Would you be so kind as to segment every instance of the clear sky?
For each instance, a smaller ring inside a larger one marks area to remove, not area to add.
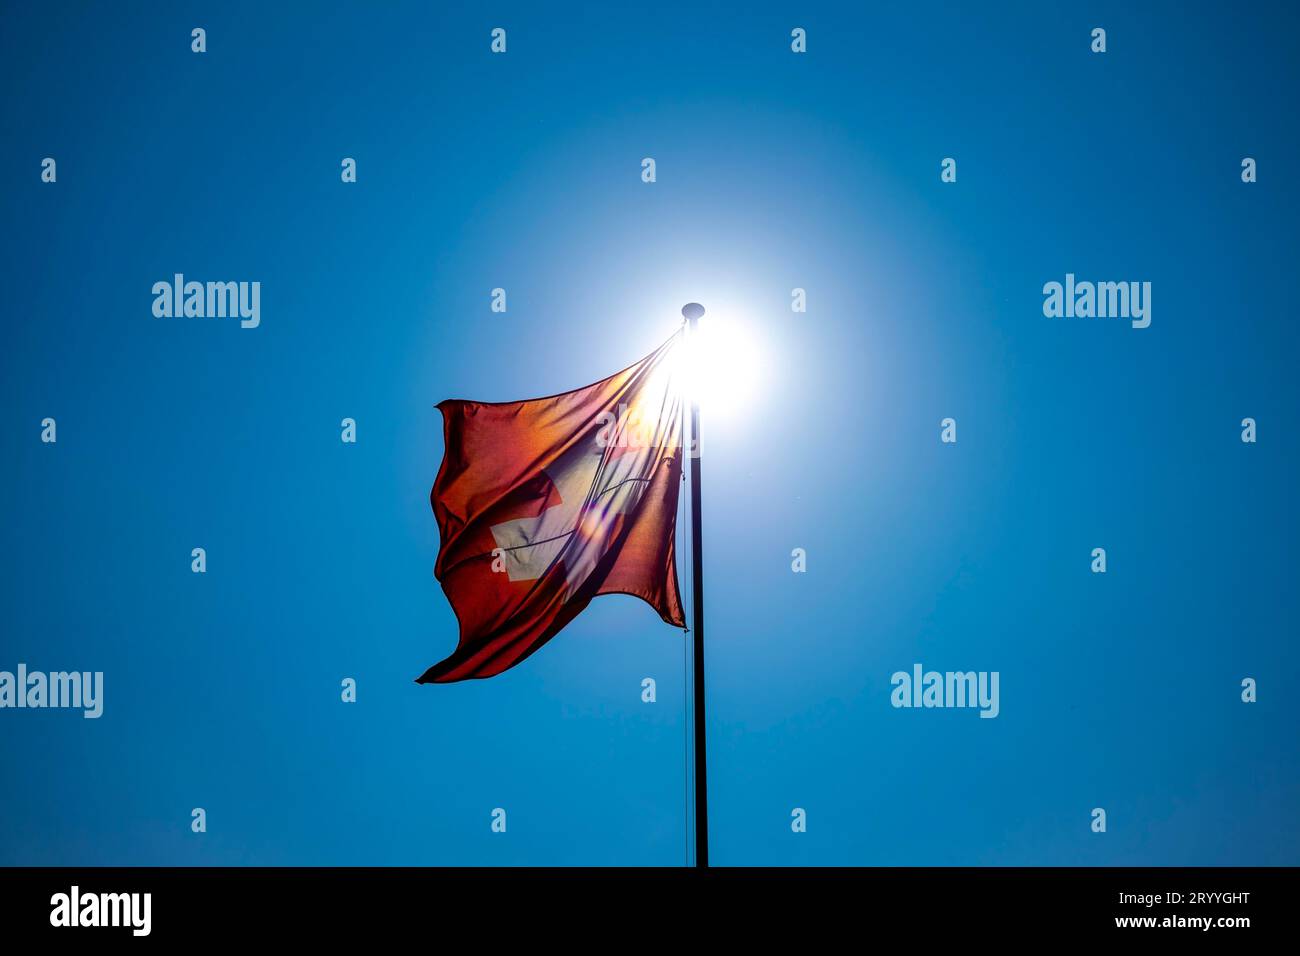
[[[438,540],[427,497],[442,454],[439,399],[512,400],[574,388],[628,366],[672,333],[687,300],[751,334],[762,362],[758,388],[703,423],[712,856],[718,864],[1300,864],[1297,698],[1296,176],[1297,13],[1285,4],[687,4],[6,4],[0,22],[5,303],[0,361],[0,669],[104,671],[104,714],[0,709],[0,864],[680,864],[685,858],[683,636],[633,598],[603,597],[522,666],[492,680],[422,687],[413,679],[455,647],[455,618],[431,574]],[[1000,673],[1000,713],[891,707],[891,674],[913,667]],[[197,280],[261,282],[261,323],[153,316],[151,286],[178,273]],[[1043,283],[1078,279],[1152,282],[1152,323],[1043,316]],[[491,28],[507,29],[507,53],[489,52]],[[1258,183],[1241,182],[1242,157],[1258,159]],[[207,53],[191,53],[191,28],[207,29]],[[792,28],[806,28],[808,53],[791,53]],[[357,444],[340,442],[342,418],[357,420]],[[1242,418],[1258,420],[1258,442],[1240,441]],[[1258,680],[1258,703],[1240,701],[1244,677]],[[342,158],[356,158],[357,183],[340,182]],[[658,680],[658,702],[641,702],[642,678]],[[940,443],[944,417],[957,420],[957,444]],[[207,810],[207,833],[190,832],[192,808]],[[40,182],[42,158],[57,159],[57,182]],[[791,549],[807,550],[807,573],[791,573]],[[1092,808],[1106,808],[1107,833],[1090,831]],[[207,573],[190,572],[194,547],[207,549]],[[57,443],[40,442],[43,418],[57,420]],[[1107,573],[1089,571],[1095,547],[1107,549]],[[1107,29],[1107,53],[1089,51],[1096,26]],[[357,680],[357,703],[340,702],[344,677]],[[507,809],[507,833],[490,832],[495,807]],[[957,182],[940,182],[943,158],[957,160]],[[806,289],[807,312],[791,311],[791,289]]]

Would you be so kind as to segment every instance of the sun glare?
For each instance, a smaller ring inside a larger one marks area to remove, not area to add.
[[[753,331],[737,320],[724,314],[706,313],[699,321],[695,332],[687,337],[684,355],[687,394],[700,402],[701,414],[707,421],[727,420],[741,414],[756,398],[762,372],[764,356]]]

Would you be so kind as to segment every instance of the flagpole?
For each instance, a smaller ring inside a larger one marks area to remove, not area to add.
[[[695,779],[696,867],[708,867],[708,843],[704,641],[704,604],[701,515],[701,452],[698,389],[692,388],[690,397],[691,403],[690,470],[691,504],[692,592],[693,598],[692,628],[693,632],[693,706]],[[704,307],[697,303],[688,303],[681,310],[688,323],[689,335],[688,348],[694,350],[699,318],[705,313]],[[699,373],[699,361],[693,363]]]

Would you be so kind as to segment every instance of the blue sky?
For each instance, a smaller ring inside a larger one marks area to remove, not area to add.
[[[632,598],[602,597],[542,651],[502,677],[446,687],[412,683],[455,645],[455,619],[431,574],[438,539],[427,496],[441,457],[440,398],[509,400],[573,389],[629,365],[672,333],[684,301],[748,330],[764,358],[759,387],[727,415],[704,419],[712,858],[718,864],[1290,864],[1300,863],[1297,673],[1295,358],[1296,12],[1282,4],[906,5],[660,5],[186,4],[6,5],[1,33],[5,263],[0,669],[103,670],[106,713],[0,710],[0,864],[681,864],[685,858],[683,637]],[[914,665],[1001,673],[1001,714],[891,708],[890,675]],[[262,283],[261,325],[153,316],[151,286],[174,275]],[[1152,324],[1043,317],[1041,286],[1065,277],[1152,282]],[[508,30],[508,53],[489,53],[489,30]],[[958,443],[939,442],[940,419],[958,420]],[[1089,573],[1092,548],[1107,548],[1107,574]],[[340,183],[341,158],[357,158],[358,182]],[[208,573],[190,573],[191,548],[207,549]],[[341,418],[358,421],[357,444],[339,442]],[[341,678],[357,679],[358,702],[339,702]],[[790,52],[791,28],[807,29],[808,53]],[[207,809],[208,833],[190,832],[191,808]],[[1089,52],[1094,26],[1107,28],[1108,52]],[[1257,444],[1239,441],[1245,416],[1260,423]],[[490,832],[492,808],[507,808],[507,834]],[[1258,159],[1259,182],[1240,181],[1244,156]],[[1107,833],[1090,832],[1091,808],[1107,809]],[[508,313],[489,311],[494,287],[508,290]],[[940,183],[942,158],[957,159],[957,183]],[[641,703],[644,676],[657,678],[658,703]],[[194,26],[207,29],[208,53],[190,52]],[[1246,676],[1259,680],[1258,703],[1239,700]],[[58,443],[40,443],[44,417],[57,419]],[[807,573],[790,572],[792,548],[807,549]],[[56,184],[39,181],[45,156],[58,160]],[[808,811],[807,833],[790,832],[793,807]],[[792,288],[807,289],[807,313],[790,311]],[[641,182],[642,158],[656,159],[657,182]]]

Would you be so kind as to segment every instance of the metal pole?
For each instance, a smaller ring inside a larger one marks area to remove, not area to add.
[[[701,452],[699,404],[694,388],[691,395],[691,429],[690,462],[693,599],[692,627],[693,633],[693,669],[694,703],[693,711],[695,754],[696,867],[708,867],[708,844],[704,634],[704,604],[701,505]],[[688,347],[694,349],[698,322],[705,310],[699,303],[690,303],[682,308],[682,315],[687,319],[690,337]],[[699,375],[699,363],[695,362],[696,372]]]

